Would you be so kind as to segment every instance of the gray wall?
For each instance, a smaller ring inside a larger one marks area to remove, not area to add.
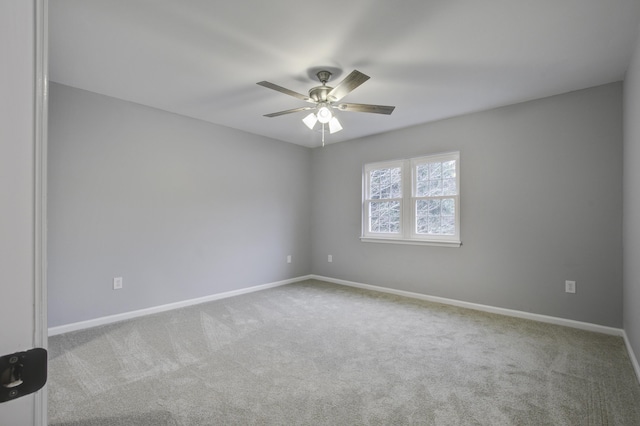
[[[252,286],[313,273],[318,275],[616,327],[622,326],[622,84],[613,84],[469,115],[312,150],[272,140],[56,84],[51,86],[49,182],[49,326],[54,326]],[[461,150],[462,248],[361,243],[361,169],[366,162],[410,157],[452,150]],[[564,294],[564,280],[577,280],[577,295]],[[113,276],[124,276],[124,290],[111,289]],[[294,263],[286,264],[286,254],[294,255]],[[333,254],[333,263],[327,263],[327,254]]]
[[[465,301],[617,327],[622,325],[622,85],[616,83],[469,115],[313,150],[312,272],[319,275]],[[367,243],[360,242],[362,169],[364,163],[417,156],[460,149],[461,155],[461,234],[463,247],[453,248]],[[564,280],[577,280],[577,294],[564,293]],[[333,254],[333,263],[327,263],[327,254]]]
[[[624,299],[623,311],[624,315],[624,327],[635,354],[640,357],[640,166],[640,94],[640,37],[636,45],[636,49],[624,83],[624,180],[623,184],[624,192],[624,267],[623,271],[624,283],[623,291]]]
[[[50,89],[48,225],[49,229],[49,327],[56,326],[277,281],[308,274],[310,270],[310,149],[249,134],[53,83]],[[112,290],[112,279],[117,276],[124,277],[124,289]],[[293,255],[293,264],[286,264],[287,254]]]

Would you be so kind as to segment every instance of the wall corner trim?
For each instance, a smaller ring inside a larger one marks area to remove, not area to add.
[[[48,335],[53,336],[61,334],[95,327],[162,312],[213,301],[281,286],[305,280],[311,279],[311,275],[307,275],[284,280],[230,291],[187,300],[167,304],[138,310],[82,321],[49,328]]]

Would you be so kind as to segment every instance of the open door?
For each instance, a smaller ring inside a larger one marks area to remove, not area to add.
[[[46,170],[46,12],[47,0],[3,0],[0,4],[0,112],[0,272],[0,301],[0,356],[46,346],[45,248],[46,244],[45,216]],[[4,425],[21,426],[46,425],[46,389],[0,404],[0,423]]]

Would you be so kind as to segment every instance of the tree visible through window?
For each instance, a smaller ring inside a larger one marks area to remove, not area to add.
[[[459,152],[454,152],[403,160],[368,164],[364,166],[363,223],[363,240],[382,239],[389,241],[427,243],[440,243],[448,245],[460,245],[459,200]]]
[[[456,229],[455,216],[456,199],[452,197],[457,195],[457,185],[456,160],[448,160],[450,161],[421,163],[416,164],[415,169],[416,233],[426,235],[454,235]]]
[[[370,202],[369,206],[370,228],[372,232],[381,233],[400,233],[401,213],[402,185],[401,170],[400,166],[399,167],[387,168],[372,170],[370,178]]]

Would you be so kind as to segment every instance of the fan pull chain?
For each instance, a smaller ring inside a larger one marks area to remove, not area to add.
[[[325,143],[325,125],[326,124],[322,123],[322,147],[324,147]]]

